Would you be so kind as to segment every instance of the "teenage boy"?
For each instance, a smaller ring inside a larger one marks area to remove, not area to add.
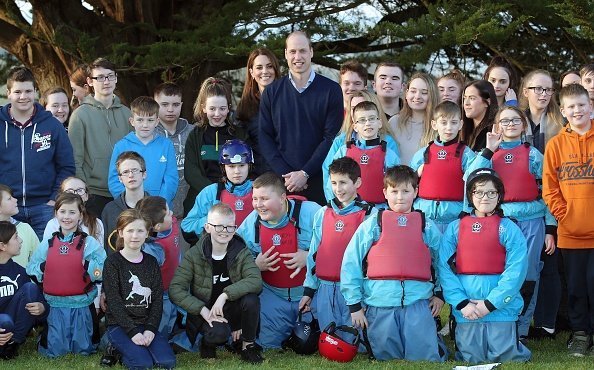
[[[589,212],[594,200],[593,154],[594,150],[594,129],[591,118],[592,106],[587,90],[582,85],[572,84],[561,89],[559,95],[561,112],[570,124],[549,141],[545,149],[543,177],[543,197],[550,211],[558,221],[557,235],[558,239],[557,245],[563,257],[568,291],[568,312],[570,328],[572,332],[568,345],[569,354],[582,357],[592,346],[592,335],[594,331],[594,259],[594,224],[589,216]]]
[[[358,91],[366,90],[368,80],[367,75],[367,71],[363,66],[363,65],[356,60],[348,60],[342,64],[340,68],[339,83],[340,84],[343,96],[343,105],[346,107],[351,95]]]
[[[383,62],[377,65],[374,75],[374,80],[372,83],[373,88],[376,93],[388,120],[400,112],[402,106],[402,102],[400,96],[403,84],[403,69],[399,64],[390,62]]]
[[[436,295],[431,271],[437,271],[438,251],[441,234],[433,222],[418,211],[412,211],[412,204],[418,193],[418,175],[408,166],[400,165],[388,169],[384,179],[384,192],[389,208],[366,220],[360,225],[346,249],[342,263],[340,288],[351,313],[351,319],[355,327],[367,328],[370,343],[375,357],[379,360],[397,359],[435,361],[443,361],[448,357],[438,335],[434,319],[444,304],[441,292]]]
[[[273,173],[269,172],[258,177],[253,183],[253,191],[252,195],[254,211],[244,220],[237,233],[243,238],[254,256],[256,264],[262,273],[264,287],[260,297],[261,304],[259,344],[266,349],[273,348],[280,348],[283,341],[288,338],[297,320],[299,303],[303,293],[307,252],[311,243],[314,214],[321,208],[317,203],[287,198],[286,189],[282,179]]]
[[[581,85],[587,90],[591,104],[594,105],[594,63],[590,63],[582,67],[580,70]],[[594,118],[594,112],[592,112],[590,116],[591,119]]]
[[[158,112],[159,123],[156,128],[156,133],[169,139],[173,144],[175,151],[179,182],[172,209],[176,218],[181,222],[183,215],[183,202],[187,194],[189,186],[184,177],[185,151],[185,146],[188,136],[195,126],[189,123],[186,119],[180,118],[181,109],[183,104],[181,88],[176,83],[167,82],[157,86],[153,93],[155,101],[159,104],[159,114]]]
[[[357,192],[361,185],[361,169],[357,162],[348,156],[333,160],[329,168],[332,190],[335,197],[327,206],[321,208],[314,216],[312,239],[308,255],[306,275],[304,286],[304,294],[299,304],[299,310],[305,307],[309,308],[316,292],[317,317],[320,327],[324,328],[333,321],[338,325],[352,325],[350,314],[340,290],[340,271],[343,254],[357,228],[368,216],[377,213],[376,209],[358,197]]]
[[[149,195],[144,189],[144,181],[146,178],[146,166],[144,158],[136,152],[132,151],[128,151],[120,154],[116,161],[116,169],[119,175],[119,179],[124,187],[124,191],[112,201],[107,204],[104,208],[101,217],[104,227],[105,240],[104,245],[108,255],[116,251],[117,230],[116,229],[117,219],[123,210],[134,208],[141,199]]]
[[[189,250],[175,273],[169,289],[169,295],[173,302],[188,312],[186,328],[191,344],[195,341],[198,333],[202,334],[200,349],[202,358],[216,358],[216,346],[227,343],[230,336],[241,345],[240,355],[243,361],[257,364],[263,361],[261,348],[255,344],[260,314],[260,302],[258,296],[262,289],[262,281],[261,274],[243,240],[235,235],[236,226],[234,212],[227,204],[220,203],[213,206],[208,213],[208,221],[204,228],[206,232],[195,247]]]
[[[114,93],[117,82],[117,72],[114,64],[106,59],[100,58],[89,65],[87,72],[87,84],[93,87],[94,95],[88,95],[82,100],[81,104],[72,114],[69,121],[69,129],[68,134],[73,147],[76,166],[76,175],[86,183],[89,189],[90,197],[86,204],[86,210],[98,216],[102,213],[104,206],[113,199],[108,188],[108,166],[115,144],[131,131],[131,127],[128,121],[131,116],[131,112]]]
[[[0,122],[3,122],[3,127],[0,131],[0,142],[3,143],[0,153],[0,182],[9,186],[18,202],[19,212],[14,218],[31,225],[40,240],[47,222],[53,218],[53,204],[61,183],[66,178],[73,175],[75,170],[72,146],[63,125],[39,104],[35,103],[36,83],[32,72],[24,67],[15,67],[8,72],[7,91],[8,103],[0,109]]]
[[[152,97],[142,96],[135,99],[131,104],[133,116],[129,119],[135,130],[127,135],[115,145],[110,162],[109,175],[109,190],[114,197],[118,196],[124,189],[121,179],[122,174],[116,170],[116,161],[120,153],[127,151],[134,151],[138,153],[144,158],[147,165],[144,187],[149,194],[165,198],[171,207],[178,185],[178,176],[175,151],[172,142],[164,137],[155,134],[155,130],[158,120],[159,105]]]

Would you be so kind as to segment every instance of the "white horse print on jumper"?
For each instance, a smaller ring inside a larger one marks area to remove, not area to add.
[[[151,295],[152,291],[150,288],[142,286],[139,280],[139,278],[130,271],[131,277],[127,282],[132,283],[132,288],[129,294],[126,299],[127,300],[131,299],[135,293],[136,294],[141,296],[144,298],[138,303],[142,304],[144,302],[147,308],[151,302]]]

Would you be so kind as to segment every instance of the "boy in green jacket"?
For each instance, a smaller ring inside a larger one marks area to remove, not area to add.
[[[190,342],[194,343],[198,333],[203,335],[200,347],[201,358],[216,358],[216,346],[226,343],[231,335],[234,341],[242,340],[240,353],[242,360],[256,364],[263,361],[261,348],[254,343],[259,323],[260,309],[259,294],[262,289],[261,274],[243,240],[236,236],[235,214],[229,206],[223,203],[215,204],[209,211],[205,228],[205,232],[197,244],[186,253],[174,276],[169,289],[171,301],[188,312],[186,329]]]

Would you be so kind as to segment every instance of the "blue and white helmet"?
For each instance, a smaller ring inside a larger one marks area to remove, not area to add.
[[[236,139],[229,140],[220,148],[219,162],[221,165],[242,164],[254,164],[253,153],[249,145],[247,145],[244,141]]]

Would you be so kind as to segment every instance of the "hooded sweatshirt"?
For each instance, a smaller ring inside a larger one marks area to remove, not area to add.
[[[543,180],[543,197],[551,212],[558,221],[558,227],[557,231],[559,248],[578,249],[594,248],[594,223],[591,219],[590,211],[594,202],[594,120],[591,129],[583,135],[579,135],[568,126],[549,141],[545,149],[545,154]]]
[[[188,191],[189,186],[184,177],[185,151],[186,142],[189,135],[195,126],[188,123],[188,121],[182,118],[178,118],[174,134],[167,131],[161,123],[156,127],[155,132],[159,135],[164,137],[170,139],[173,144],[175,151],[179,183],[176,195],[173,201],[173,211],[175,216],[179,219],[183,217],[183,203]]]
[[[10,103],[0,109],[0,123],[3,127],[0,130],[0,183],[7,185],[12,189],[13,195],[18,201],[19,206],[32,206],[46,203],[54,199],[61,183],[66,178],[73,175],[75,170],[74,163],[73,150],[64,127],[47,111],[39,104],[35,102],[35,111],[30,123],[22,129],[13,123],[10,113]]]
[[[70,117],[68,134],[74,149],[74,157],[76,165],[76,175],[86,182],[91,194],[107,197],[111,197],[108,188],[108,170],[109,162],[115,144],[131,131],[132,127],[129,123],[129,119],[132,115],[131,111],[121,103],[120,99],[114,95],[113,103],[108,109],[89,94]]]

